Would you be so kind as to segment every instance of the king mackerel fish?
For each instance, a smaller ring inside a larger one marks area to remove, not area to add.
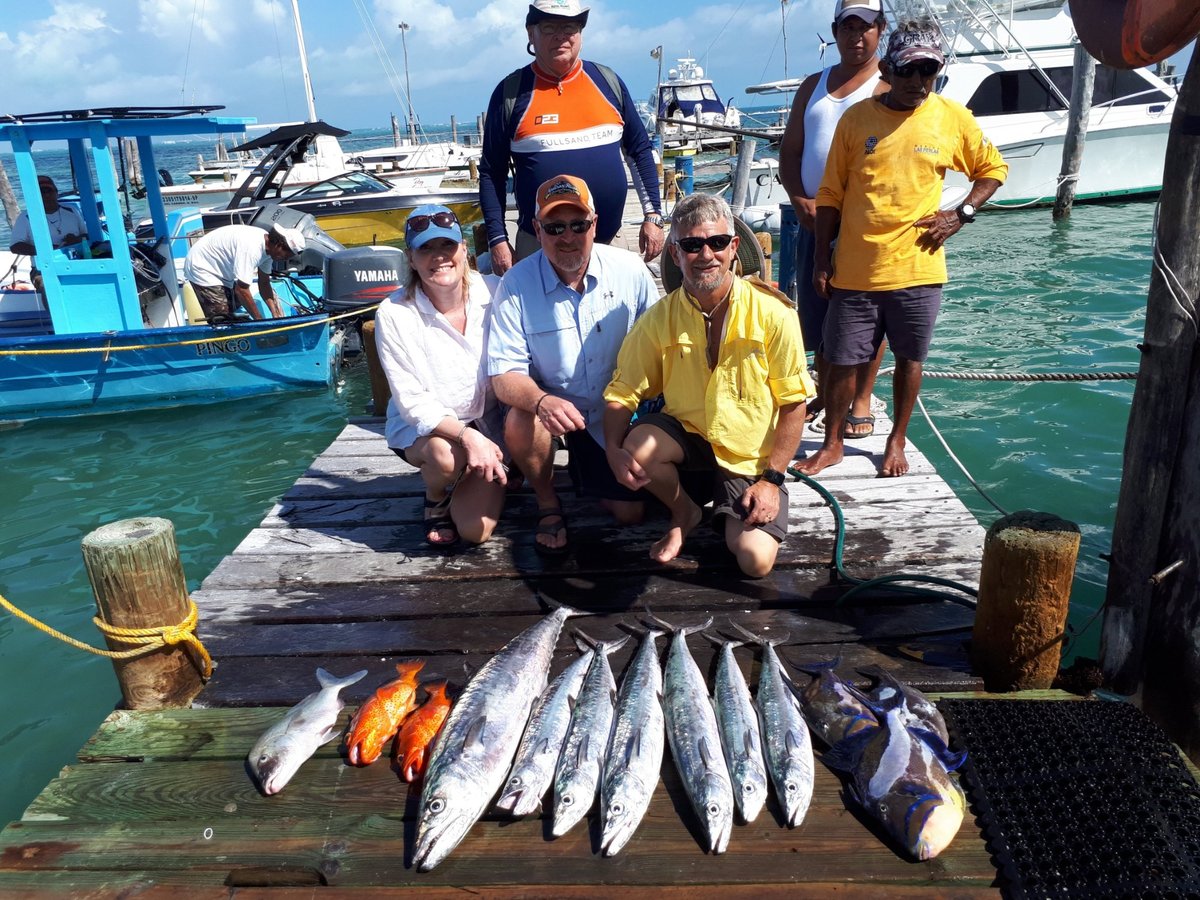
[[[655,622],[673,633],[664,676],[664,709],[667,734],[673,758],[693,807],[703,825],[709,843],[708,850],[716,854],[725,853],[731,833],[734,805],[732,786],[722,748],[719,728],[704,679],[686,644],[687,635],[708,629],[712,624],[711,616],[703,625],[676,628],[660,620]]]
[[[474,675],[455,704],[431,753],[422,794],[413,861],[420,872],[431,871],[451,853],[484,811],[505,780],[534,703],[545,689],[552,656],[565,619],[585,613],[566,607],[561,607],[507,643]]]
[[[733,653],[735,647],[741,646],[743,642],[726,640],[713,635],[706,635],[719,649],[720,656],[713,691],[713,703],[722,734],[725,755],[734,787],[738,808],[745,823],[753,822],[764,805],[768,790],[768,777],[765,762],[758,714],[751,697],[747,683]]]

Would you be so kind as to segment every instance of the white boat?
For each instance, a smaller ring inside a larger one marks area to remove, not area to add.
[[[984,0],[941,0],[927,5],[937,18],[951,49],[936,90],[972,109],[983,130],[1009,164],[1009,177],[986,206],[1016,208],[1052,204],[1056,196],[1069,111],[1076,34],[1063,0],[1015,0],[997,5]],[[1076,201],[1083,201],[1154,195],[1160,190],[1167,137],[1176,100],[1176,90],[1148,69],[1120,70],[1098,64],[1084,155],[1077,183]],[[779,229],[778,205],[789,201],[778,178],[778,161],[763,159],[755,164],[744,218]],[[942,208],[957,206],[970,188],[964,176],[949,172],[943,193]],[[895,5],[889,2],[889,16],[895,26]]]
[[[665,81],[661,78],[646,108],[646,126],[649,133],[661,135],[664,153],[721,149],[730,146],[732,138],[728,133],[721,133],[704,127],[712,125],[736,128],[741,127],[741,117],[731,98],[727,104],[722,102],[713,85],[694,58],[686,57],[677,60],[677,65],[669,69]],[[682,124],[680,120],[687,120],[687,124]]]

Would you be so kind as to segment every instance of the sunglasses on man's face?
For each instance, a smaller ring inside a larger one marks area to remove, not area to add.
[[[940,64],[933,60],[924,60],[919,62],[893,67],[893,74],[898,77],[903,79],[910,78],[915,74],[919,74],[921,78],[928,78],[936,75],[940,68]]]
[[[582,234],[587,232],[595,221],[594,219],[586,220],[574,220],[569,223],[553,222],[541,222],[541,229],[551,236],[559,236],[563,234],[568,227],[574,234]]]
[[[687,254],[698,254],[705,245],[715,252],[724,251],[730,244],[734,235],[726,234],[719,234],[706,237],[687,237],[678,239],[675,243]]]
[[[571,21],[562,23],[542,22],[537,27],[539,33],[544,36],[554,36],[559,34],[571,36],[578,34],[582,29],[582,25],[576,21]]]
[[[458,225],[458,220],[453,212],[440,212],[430,215],[424,215],[410,216],[406,222],[406,235],[411,236],[422,233],[429,228],[431,224],[441,228],[448,228]]]

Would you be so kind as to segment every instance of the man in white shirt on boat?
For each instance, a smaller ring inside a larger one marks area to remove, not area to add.
[[[58,191],[54,181],[47,175],[38,176],[38,184],[52,243],[54,249],[78,244],[87,236],[86,226],[79,212],[72,207],[59,205]],[[9,249],[15,254],[33,256],[35,252],[28,211],[22,211],[12,225],[12,241]]]
[[[796,253],[796,280],[797,302],[805,345],[814,352],[818,397],[808,406],[810,422],[824,406],[824,388],[829,375],[821,336],[828,303],[812,286],[816,200],[837,121],[855,103],[886,91],[888,85],[880,80],[878,48],[886,23],[881,0],[837,0],[832,27],[840,61],[803,81],[796,95],[780,147],[780,178],[788,193],[800,223]],[[856,368],[854,395],[843,436],[852,439],[868,437],[874,432],[874,419],[870,409],[871,393],[886,345],[884,341],[872,361]]]
[[[201,308],[209,320],[219,316],[230,316],[238,306],[245,307],[253,319],[261,319],[262,315],[250,290],[251,281],[256,275],[260,295],[275,318],[283,317],[282,309],[272,289],[270,275],[273,261],[285,260],[302,252],[307,244],[300,230],[274,225],[269,232],[252,225],[234,224],[217,228],[201,237],[189,251],[184,264],[183,278],[191,284]]]

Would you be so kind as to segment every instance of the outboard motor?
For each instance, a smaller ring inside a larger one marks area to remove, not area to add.
[[[341,250],[326,257],[324,266],[325,306],[332,315],[376,304],[408,282],[409,272],[407,256],[403,250],[389,246],[369,246]]]
[[[247,223],[268,230],[274,225],[300,230],[305,237],[306,247],[299,257],[299,275],[315,275],[323,272],[325,261],[330,255],[344,251],[344,247],[318,226],[314,217],[310,214],[275,204],[268,204],[259,208]]]

